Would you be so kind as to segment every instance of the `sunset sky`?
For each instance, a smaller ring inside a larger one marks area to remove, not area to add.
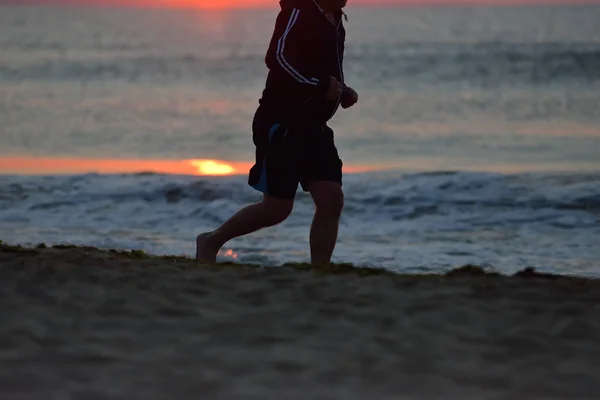
[[[63,4],[65,3],[83,5],[87,4],[92,5],[116,5],[139,6],[168,7],[191,7],[214,8],[253,7],[278,6],[279,0],[0,0],[0,4],[6,3],[17,4],[30,4],[34,3],[39,4]],[[489,5],[520,4],[587,4],[600,3],[600,0],[350,0],[350,4],[358,4],[363,5],[376,4],[381,5],[385,4],[389,5],[442,4],[446,5],[457,4]]]

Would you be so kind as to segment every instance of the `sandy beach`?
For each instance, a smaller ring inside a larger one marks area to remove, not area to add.
[[[600,281],[588,279],[538,274],[527,270],[513,276],[492,275],[474,267],[457,268],[445,275],[399,275],[379,270],[364,270],[341,265],[319,270],[300,265],[263,268],[239,265],[205,265],[181,257],[151,257],[139,252],[117,252],[82,247],[28,248],[0,245],[0,383],[2,399],[440,399],[593,399],[600,393]]]

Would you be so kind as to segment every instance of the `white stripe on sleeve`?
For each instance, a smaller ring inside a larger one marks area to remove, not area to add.
[[[303,76],[295,69],[291,66],[284,56],[285,42],[287,36],[296,22],[301,11],[297,9],[293,9],[289,19],[288,24],[284,33],[279,40],[278,43],[276,55],[278,61],[282,68],[287,72],[294,78],[300,82],[305,83],[316,86],[319,81],[315,78],[307,78]]]

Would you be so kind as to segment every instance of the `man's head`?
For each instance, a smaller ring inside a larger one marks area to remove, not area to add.
[[[347,0],[317,0],[317,2],[322,9],[329,12],[334,11],[340,10],[346,6]]]

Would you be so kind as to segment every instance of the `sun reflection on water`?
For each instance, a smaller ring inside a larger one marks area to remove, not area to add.
[[[238,254],[233,251],[232,249],[229,249],[223,252],[219,252],[219,255],[225,257],[230,258],[234,260],[237,260],[238,258]]]
[[[189,160],[190,164],[197,168],[198,175],[229,175],[235,173],[235,168],[231,165],[225,162],[214,160]]]

